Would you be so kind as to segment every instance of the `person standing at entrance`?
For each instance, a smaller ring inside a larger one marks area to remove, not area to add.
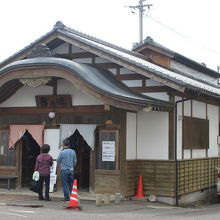
[[[74,150],[70,148],[70,141],[69,139],[65,139],[64,141],[63,139],[63,147],[57,158],[57,162],[60,164],[61,176],[63,191],[64,195],[64,199],[65,201],[69,201],[73,183],[74,179],[74,168],[77,162],[76,154]]]
[[[39,183],[40,185],[39,196],[39,200],[42,200],[51,201],[50,197],[49,196],[50,177],[50,167],[52,166],[53,162],[53,158],[47,153],[50,151],[50,147],[48,144],[44,144],[41,149],[42,153],[37,157],[35,167],[35,171],[38,171],[40,175]],[[45,197],[43,197],[43,186],[45,182]]]

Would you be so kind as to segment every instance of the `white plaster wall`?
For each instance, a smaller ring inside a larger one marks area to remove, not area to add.
[[[91,64],[92,62],[92,58],[76,58],[78,59],[74,59],[73,61],[79,63],[86,63],[89,64],[87,63]]]
[[[195,117],[199,118],[206,119],[206,104],[201,102],[195,101],[193,99],[192,103],[193,107],[192,105],[193,112],[192,110],[192,116]]]
[[[164,86],[162,84],[150,79],[147,79],[145,83],[146,86]]]
[[[88,52],[74,45],[72,45],[72,52],[75,53],[86,52]]]
[[[60,151],[59,149],[60,145],[60,129],[45,129],[44,132],[44,144],[49,144],[51,148],[49,154],[54,158],[52,159],[56,159]]]
[[[4,102],[0,104],[0,107],[31,107],[36,106],[35,96],[38,95],[52,95],[53,93],[52,87],[48,86],[40,86],[36,88],[32,88],[27,86],[23,86],[25,87],[20,88],[14,95]],[[103,103],[95,98],[84,93],[78,89],[71,83],[66,80],[59,80],[58,82],[57,91],[58,95],[71,95],[72,99],[72,105],[98,105],[103,104]]]
[[[191,114],[191,101],[189,100],[190,101],[185,101],[184,104],[184,116],[189,116],[190,118]]]
[[[137,114],[135,113],[127,113],[126,128],[126,159],[129,160],[133,159],[137,159],[137,148],[136,150],[137,144]]]
[[[146,112],[140,111],[142,112],[138,112],[137,117],[138,118],[137,123],[137,159],[168,159],[168,113],[166,112],[158,112],[154,111],[150,112]]]
[[[169,101],[169,94],[168,96],[166,92],[162,92],[160,93],[141,93],[144,95],[154,98],[166,101]]]
[[[178,103],[177,106],[177,158],[180,159],[182,158],[182,103]],[[177,98],[176,101],[180,100],[180,98]]]
[[[217,106],[212,105],[208,105],[207,108],[207,115],[209,122],[209,142],[208,157],[215,157],[219,155],[219,146],[217,143],[217,137],[219,133],[219,111]],[[178,110],[177,119],[177,143],[178,159],[182,159],[182,150],[184,151],[183,154],[183,159],[198,158],[202,158],[206,157],[206,151],[205,149],[201,149],[185,150],[182,149],[182,117],[180,116],[183,116],[182,109],[182,103],[180,103],[179,102],[177,112]],[[198,118],[206,119],[206,104],[198,101],[193,100],[192,102],[190,101],[185,101],[184,104],[184,116],[190,116]],[[176,100],[180,100],[180,98],[176,98]],[[192,113],[191,111],[192,108]]]
[[[108,63],[109,61],[105,59],[100,57],[96,57],[95,59],[95,63]]]
[[[72,104],[73,106],[80,105],[98,105],[103,104],[102,102],[95,98],[84,93],[78,89],[71,83],[66,80],[59,80],[58,83],[57,87],[57,91],[58,95],[71,95],[72,99]]]
[[[154,98],[166,101],[169,101],[169,95],[165,92],[157,92],[153,93],[141,93],[144,95]],[[149,79],[145,81],[145,85],[148,87],[155,86],[163,86],[162,84],[150,79]],[[141,86],[140,84],[139,86]]]
[[[4,102],[0,104],[0,107],[28,107],[36,106],[35,96],[38,95],[52,95],[53,91],[52,92],[52,87],[46,86],[40,86],[34,89],[30,87],[26,86],[23,86],[23,87],[16,91],[16,93],[11,97]]]
[[[142,80],[123,80],[122,82],[129,87],[141,87],[142,85]]]
[[[219,156],[219,145],[217,143],[217,137],[219,134],[219,110],[217,106],[209,105],[208,106],[208,110],[207,108],[208,113],[209,125],[209,145],[208,156],[210,157],[214,157]]]
[[[125,68],[120,68],[120,74],[134,74],[135,72],[131,70],[129,70]]]

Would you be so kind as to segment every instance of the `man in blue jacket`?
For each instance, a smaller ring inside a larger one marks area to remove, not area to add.
[[[74,168],[77,162],[76,154],[74,150],[70,148],[70,141],[69,139],[65,139],[64,141],[63,139],[63,148],[59,154],[57,160],[57,161],[60,165],[61,175],[62,184],[64,196],[64,200],[67,201],[69,201],[74,179]]]

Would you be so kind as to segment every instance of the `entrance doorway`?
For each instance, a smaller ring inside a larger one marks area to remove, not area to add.
[[[77,158],[77,164],[75,168],[75,177],[78,181],[78,188],[81,190],[89,191],[89,187],[90,165],[90,152],[91,148],[90,147],[84,139],[77,129],[76,129],[74,133],[67,139],[69,139],[71,144],[71,148],[75,150]]]
[[[21,142],[22,147],[21,152],[22,150],[21,157],[22,157],[21,160],[21,185],[22,187],[26,187],[29,186],[31,181],[35,166],[36,159],[37,157],[40,153],[40,147],[27,130],[23,136],[22,135]]]

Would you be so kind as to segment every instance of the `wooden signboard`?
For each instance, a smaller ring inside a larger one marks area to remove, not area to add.
[[[39,96],[35,96],[36,100],[37,107],[40,108],[68,108],[72,107],[71,96],[69,95],[55,95],[57,96],[49,95],[41,96],[43,95]]]

